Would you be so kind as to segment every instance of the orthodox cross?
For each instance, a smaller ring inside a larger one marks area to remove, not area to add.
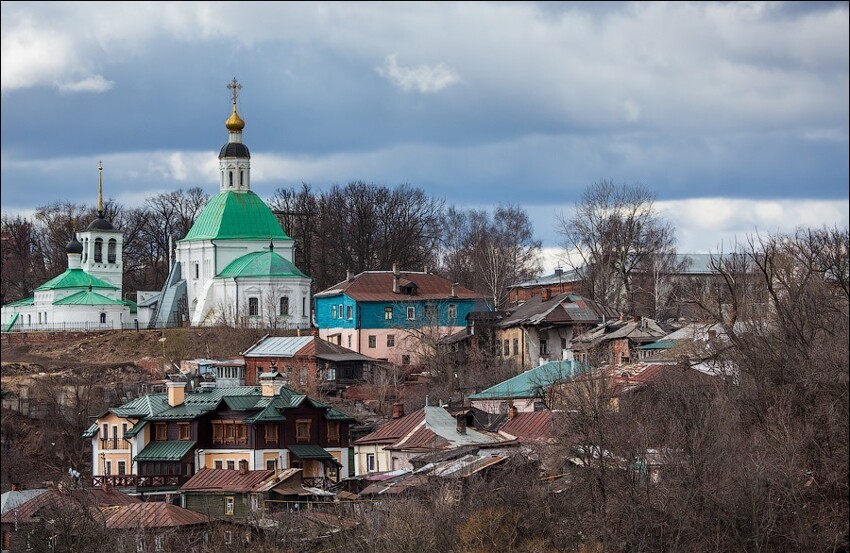
[[[238,90],[242,88],[242,85],[239,84],[235,77],[234,77],[232,81],[226,87],[231,90],[233,104],[235,105],[237,100],[238,94]]]

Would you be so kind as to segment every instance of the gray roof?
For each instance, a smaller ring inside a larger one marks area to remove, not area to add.
[[[0,495],[0,515],[6,515],[4,514],[49,490],[45,489],[30,489],[28,490],[15,490],[6,492]]]
[[[509,288],[520,288],[542,286],[562,283],[576,282],[581,280],[578,270],[574,269],[575,270],[564,270],[559,279],[557,273],[553,273],[549,275],[539,277],[515,284],[508,287]]]
[[[620,315],[613,309],[604,307],[579,295],[570,293],[562,293],[544,301],[542,296],[535,296],[517,307],[498,323],[499,328],[507,328],[518,325],[537,325],[545,322],[549,316],[555,312],[551,320],[557,322],[565,324],[586,323],[596,323],[606,318],[616,317]]]
[[[303,337],[269,337],[262,340],[243,353],[244,356],[257,357],[292,357],[300,350],[310,343],[314,339],[313,335]]]

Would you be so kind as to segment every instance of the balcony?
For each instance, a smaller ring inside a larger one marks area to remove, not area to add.
[[[100,442],[100,450],[125,450],[129,449],[129,443],[121,438],[113,437],[115,438],[101,439]]]
[[[138,488],[161,487],[178,487],[185,483],[190,477],[186,476],[176,475],[145,476],[135,475],[103,475],[92,477],[92,485],[95,487],[105,486],[121,488],[133,487]]]

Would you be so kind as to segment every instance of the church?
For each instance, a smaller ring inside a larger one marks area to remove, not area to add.
[[[273,212],[251,188],[251,154],[243,139],[244,122],[237,112],[237,99],[241,85],[234,79],[228,86],[232,94],[232,113],[225,123],[228,137],[219,154],[219,192],[210,199],[197,218],[187,235],[177,242],[174,262],[160,296],[146,301],[146,305],[154,304],[150,325],[155,328],[188,324],[195,326],[231,325],[279,328],[309,328],[311,321],[310,278],[297,269],[292,261],[295,242],[285,233]]]
[[[38,330],[89,330],[135,328],[147,322],[138,320],[136,304],[123,298],[122,291],[123,269],[122,259],[123,245],[123,233],[105,218],[103,206],[103,165],[99,164],[99,184],[97,216],[84,231],[76,233],[66,247],[68,259],[67,270],[34,289],[33,296],[4,305],[0,314],[4,332]]]

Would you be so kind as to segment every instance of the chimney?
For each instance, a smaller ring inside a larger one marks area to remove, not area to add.
[[[456,298],[457,296],[457,288],[458,284],[457,282],[453,282],[451,286],[451,296],[452,298]]]
[[[284,377],[277,371],[262,373],[259,377],[261,388],[261,393],[262,397],[273,397],[279,393],[284,383]]]
[[[11,491],[20,491],[20,487],[19,483],[12,483],[11,486]]]
[[[170,381],[166,383],[168,406],[174,407],[184,403],[186,381]]]
[[[541,290],[542,301],[548,301],[550,298],[550,291],[549,289],[544,287]]]
[[[405,415],[404,411],[404,407],[403,403],[392,403],[392,418],[395,419],[401,418]]]
[[[428,274],[429,274],[429,268],[426,264],[423,269],[423,273]]]
[[[508,419],[509,421],[514,419],[518,414],[518,408],[512,404],[511,404],[508,409]]]
[[[352,273],[350,269],[347,269],[346,272],[346,282],[350,282],[352,279]]]
[[[399,283],[400,279],[400,275],[399,266],[398,262],[393,262],[393,293],[397,294],[400,293],[400,285]]]
[[[246,475],[248,471],[248,462],[244,459],[239,461],[239,474],[242,475]]]
[[[457,423],[457,434],[466,434],[467,425],[466,418],[465,414],[462,414],[456,417]]]

